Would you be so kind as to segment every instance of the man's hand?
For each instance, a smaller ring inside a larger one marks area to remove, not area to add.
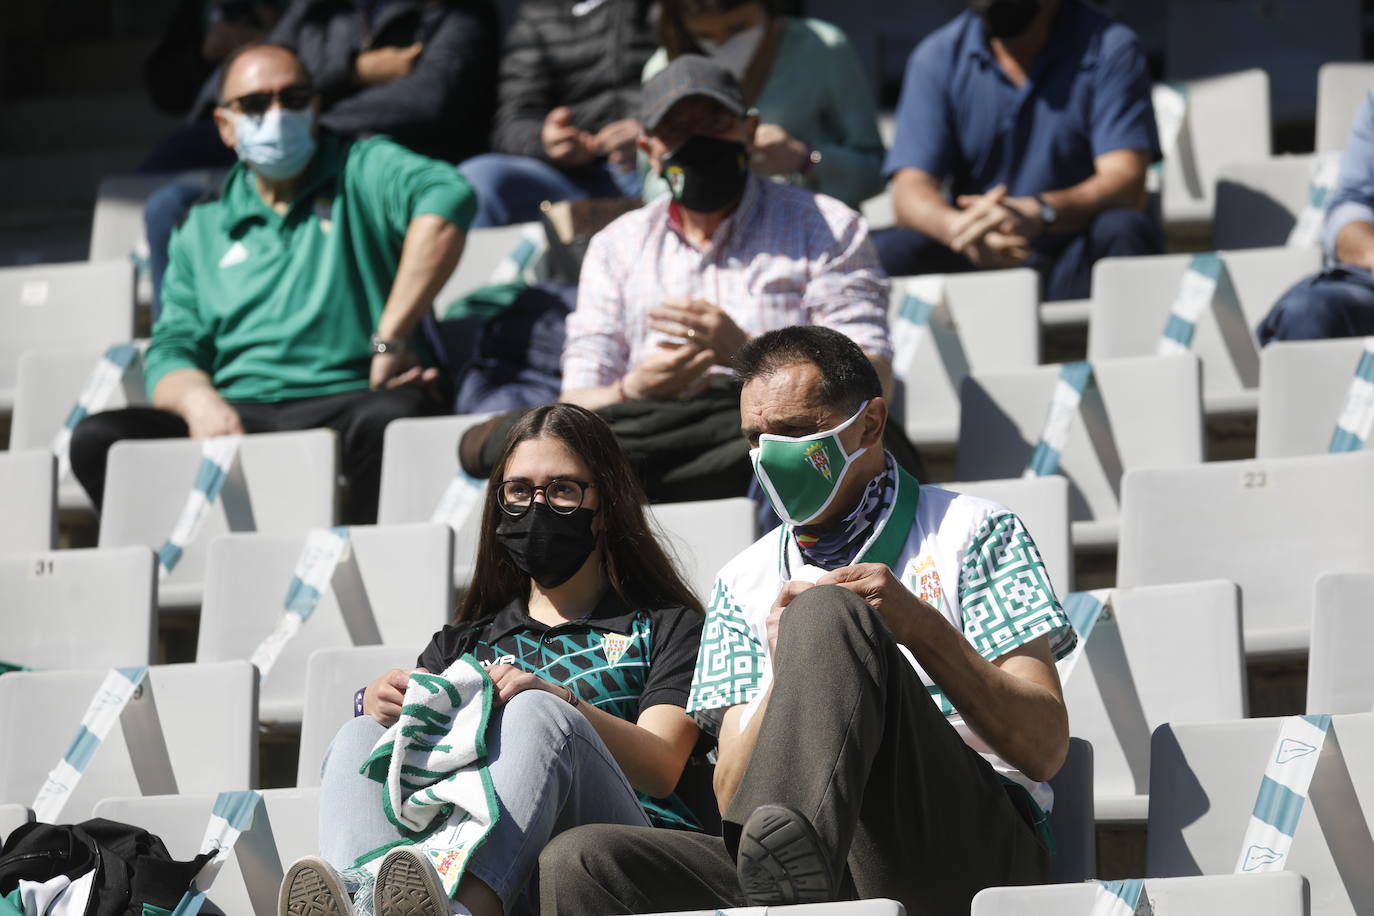
[[[422,367],[414,354],[409,352],[399,353],[380,353],[373,356],[370,369],[369,385],[372,390],[401,388],[408,385],[431,386],[438,380],[439,373],[437,369]]]
[[[770,656],[775,655],[781,616],[787,607],[797,596],[812,587],[812,583],[801,580],[790,580],[783,585],[767,617],[767,627],[768,647]]]
[[[565,701],[570,700],[571,692],[569,688],[554,684],[534,674],[509,665],[502,664],[490,667],[487,672],[492,681],[498,705],[503,705],[520,693],[533,689],[546,691]]]
[[[713,303],[698,299],[667,298],[661,307],[649,311],[650,327],[671,336],[680,338],[693,347],[713,351],[716,364],[730,367],[737,352],[749,341],[749,337],[733,320],[725,310]]]
[[[389,727],[396,722],[400,714],[410,675],[416,672],[429,673],[424,667],[412,669],[392,669],[369,684],[365,690],[363,704],[364,712],[383,725]]]
[[[660,343],[657,349],[645,357],[624,379],[623,390],[626,397],[631,400],[689,398],[700,392],[705,386],[705,373],[715,360],[715,353],[709,349],[701,349],[683,344]]]
[[[593,137],[592,146],[597,154],[606,156],[611,164],[624,172],[635,168],[637,159],[636,140],[641,130],[639,121],[634,118],[626,118],[606,125]]]
[[[386,83],[408,76],[413,69],[423,49],[422,43],[416,43],[406,47],[384,47],[361,52],[357,55],[355,63],[355,74],[359,83],[365,86],[373,86]]]
[[[1028,240],[1020,236],[1006,234],[999,231],[988,232],[981,240],[966,247],[963,253],[975,266],[984,269],[1003,269],[1016,267],[1025,263],[1029,258],[1031,253]]]
[[[784,128],[775,124],[762,124],[757,129],[754,140],[754,148],[751,158],[751,166],[755,172],[765,175],[787,175],[799,172],[804,168],[808,160],[808,147],[803,143],[790,136]]]
[[[570,107],[560,106],[550,111],[545,120],[541,133],[541,140],[547,157],[557,164],[573,167],[587,164],[595,158],[598,153],[595,136],[572,124]]]
[[[190,437],[198,439],[226,435],[240,435],[244,432],[240,416],[236,410],[213,389],[206,387],[189,392],[183,405],[182,416],[187,424]]]
[[[882,616],[898,642],[910,646],[912,642],[909,636],[911,628],[922,614],[940,614],[905,587],[884,563],[863,563],[834,570],[825,574],[817,581],[816,585],[835,585],[850,591],[860,597]]]

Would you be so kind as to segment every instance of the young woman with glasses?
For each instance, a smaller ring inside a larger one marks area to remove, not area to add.
[[[419,656],[418,668],[439,674],[467,652],[484,665],[493,683],[495,711],[486,735],[489,773],[500,804],[500,818],[469,864],[452,902],[444,898],[432,869],[420,857],[394,854],[384,861],[374,898],[382,916],[439,916],[450,912],[505,913],[534,908],[524,894],[543,846],[558,832],[583,823],[614,823],[699,829],[696,819],[674,792],[700,734],[684,711],[701,633],[702,608],[649,528],[640,487],[610,430],[596,414],[570,404],[555,404],[528,412],[512,430],[489,481],[473,580],[464,594],[455,623],[444,627]],[[352,912],[336,873],[363,854],[401,838],[381,810],[380,785],[357,772],[386,727],[397,720],[410,671],[397,669],[380,676],[355,697],[355,718],[337,734],[323,764],[320,831],[323,860],[306,858],[292,867],[283,886],[281,913],[319,915]]]

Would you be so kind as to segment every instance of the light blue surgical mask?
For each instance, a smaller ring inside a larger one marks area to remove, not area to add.
[[[262,177],[271,181],[282,181],[296,176],[305,170],[316,150],[316,141],[312,135],[313,114],[309,109],[294,111],[276,105],[258,118],[242,113],[232,113],[237,140],[236,151],[239,158]]]

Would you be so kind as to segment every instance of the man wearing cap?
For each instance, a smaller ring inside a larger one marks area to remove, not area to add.
[[[729,367],[740,348],[755,335],[789,325],[824,325],[847,335],[863,350],[887,385],[891,354],[886,318],[889,288],[861,217],[839,201],[753,175],[747,168],[758,116],[747,110],[740,87],[728,69],[701,55],[683,55],[644,84],[639,147],[672,192],[614,221],[592,239],[581,269],[577,308],[568,318],[563,363],[563,400],[595,409],[627,401],[689,399],[729,379]]]
[[[561,916],[784,905],[873,897],[897,899],[909,913],[967,914],[974,894],[988,886],[1045,882],[1054,844],[1047,823],[1054,796],[1047,784],[1068,753],[1068,722],[1055,662],[1077,642],[1030,534],[1017,516],[998,504],[917,482],[881,446],[889,409],[873,367],[848,338],[825,327],[790,327],[764,334],[744,346],[735,361],[742,386],[740,420],[758,478],[784,522],[722,567],[713,588],[686,711],[719,740],[713,787],[723,820],[723,837],[629,827],[580,827],[557,838],[540,857],[541,912]]]
[[[348,523],[368,523],[376,517],[383,431],[392,419],[429,412],[434,401],[428,388],[438,375],[418,330],[423,316],[459,258],[475,204],[469,187],[451,166],[420,156],[382,137],[353,142],[318,129],[319,98],[295,53],[278,45],[256,44],[239,49],[226,61],[215,118],[222,139],[241,159],[225,179],[218,199],[194,206],[172,238],[163,309],[146,352],[145,375],[152,406],[93,414],[75,428],[71,444],[72,469],[98,508],[102,502],[107,451],[119,439],[215,436],[326,427],[338,432],[341,471],[349,484],[342,515]]]

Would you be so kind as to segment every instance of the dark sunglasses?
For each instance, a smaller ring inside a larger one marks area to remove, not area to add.
[[[251,117],[261,117],[270,109],[274,101],[278,101],[284,109],[298,111],[308,107],[317,95],[317,89],[307,84],[294,84],[278,90],[249,93],[222,103],[222,107],[235,107],[243,113]]]

